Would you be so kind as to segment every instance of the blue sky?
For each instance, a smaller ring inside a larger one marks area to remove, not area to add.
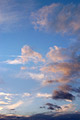
[[[68,0],[70,1],[64,0],[11,0],[13,1],[7,0],[0,0],[0,114],[8,114],[12,113],[24,115],[30,115],[36,113],[51,111],[54,112],[63,112],[61,113],[80,111],[79,105],[80,95],[80,85],[79,87],[80,81],[80,34],[79,36],[80,30],[80,0]]]

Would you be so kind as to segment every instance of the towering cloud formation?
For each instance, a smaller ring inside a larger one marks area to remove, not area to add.
[[[80,48],[77,46],[73,46],[66,48],[58,48],[57,46],[55,48],[54,46],[54,50],[52,47],[50,50],[47,54],[48,61],[47,65],[41,68],[40,70],[46,74],[47,72],[47,74],[52,73],[56,75],[56,77],[51,80],[49,80],[45,81],[45,84],[52,83],[52,81],[61,82],[66,83],[78,80],[80,77],[80,59],[79,61],[80,57],[79,54]]]

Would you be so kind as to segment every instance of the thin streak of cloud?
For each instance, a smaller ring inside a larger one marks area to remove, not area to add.
[[[18,107],[23,104],[23,101],[17,101],[19,102],[6,106],[6,108],[10,109],[14,109]]]
[[[51,98],[53,96],[51,94],[45,93],[37,93],[36,97],[43,98]]]

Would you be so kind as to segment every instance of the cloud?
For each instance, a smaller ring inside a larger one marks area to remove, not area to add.
[[[28,68],[24,66],[20,68],[22,69],[20,70],[26,70]]]
[[[22,57],[20,57],[24,60],[22,61],[25,62],[31,59],[33,59],[35,61],[33,62],[44,61],[44,59],[42,59],[42,55],[34,51],[28,46],[27,45],[25,46],[21,49],[22,55]]]
[[[5,105],[12,102],[12,99],[18,96],[19,96],[19,94],[15,94],[3,92],[0,92],[0,94],[1,100],[2,98]],[[4,101],[5,99],[7,102],[6,104]],[[3,98],[4,98],[4,99],[3,100]]]
[[[57,80],[44,80],[43,82],[42,80],[42,85],[45,86],[52,84],[57,82]]]
[[[13,94],[2,92],[0,92],[0,96],[11,96],[16,95],[18,94]]]
[[[73,112],[77,109],[76,108],[74,104],[65,104],[67,105],[62,105],[61,108],[63,109],[59,109],[59,112],[63,112],[68,113]]]
[[[80,93],[80,87],[78,88],[73,87],[70,85],[66,85],[68,84],[59,86],[59,90],[66,91],[64,92],[69,91],[77,93]]]
[[[22,64],[22,63],[21,59],[17,59],[13,60],[9,60],[5,61],[5,63],[10,64]]]
[[[35,70],[38,69],[36,70],[40,69],[38,67],[40,66],[35,66],[29,67],[23,66],[22,65],[21,70]]]
[[[75,100],[75,95],[74,97],[71,93],[62,91],[55,90],[53,93],[52,98],[52,99],[59,100],[73,100],[71,101]]]
[[[37,73],[24,71],[22,73],[22,71],[16,75],[16,78],[27,79],[31,79],[39,81],[40,79],[42,81],[44,78],[44,74],[42,73]]]
[[[40,80],[44,78],[44,74],[39,74],[33,73],[29,73],[29,75],[32,79],[39,80]]]
[[[56,82],[60,82],[64,83],[75,82],[80,78],[80,63],[78,62],[71,62],[73,63],[69,62],[71,63],[64,62],[62,63],[58,63],[54,64],[53,62],[53,64],[51,63],[50,65],[43,67],[40,69],[42,72],[46,72],[45,75],[46,73],[48,77],[50,73],[52,74],[53,72],[53,76],[54,75],[52,79],[51,78],[47,78],[49,79],[44,82],[46,86],[46,84],[51,84],[53,81],[53,83]]]
[[[53,48],[55,49],[51,48],[50,50],[47,54],[47,59],[48,57],[47,63],[46,65],[41,68],[40,67],[41,72],[43,72],[49,76],[49,74],[53,74],[54,75],[53,78],[49,78],[47,77],[48,80],[45,81],[45,85],[46,84],[50,83],[49,84],[53,82],[62,82],[66,83],[74,81],[76,82],[76,79],[77,81],[80,77],[80,58],[79,53],[80,49],[79,44],[80,46],[80,42],[76,42],[76,44],[68,47],[69,48],[60,48],[56,46],[56,47]],[[50,81],[50,82],[47,82],[49,81]]]
[[[24,64],[30,61],[35,62],[33,63],[41,62],[45,62],[45,60],[43,59],[41,54],[37,52],[36,52],[33,50],[32,49],[30,46],[25,45],[25,47],[24,45],[22,49],[21,50],[21,56],[19,56],[15,59],[13,60],[9,60],[5,61],[5,63],[12,64]]]
[[[79,22],[80,16],[80,4],[68,4],[66,5],[58,3],[54,4],[54,3],[48,6],[45,6],[41,8],[37,11],[32,13],[31,15],[32,19],[32,24],[33,24],[35,29],[46,30],[46,31],[50,30],[48,31],[53,31],[59,33],[79,33],[80,31],[80,20]]]
[[[2,101],[0,101],[1,106],[2,105],[6,105],[9,104],[9,103]]]
[[[45,93],[37,93],[36,97],[43,98],[51,98],[53,96],[51,94]]]
[[[49,110],[57,110],[62,109],[60,106],[52,104],[53,103],[46,103],[46,105],[47,105]]]
[[[10,119],[11,120],[15,119],[16,120],[20,119],[25,120],[32,120],[30,119],[34,120],[38,120],[36,119],[43,120],[47,120],[45,119],[50,120],[55,120],[53,119],[57,120],[61,119],[62,120],[62,119],[67,120],[77,120],[75,119],[79,120],[80,116],[80,113],[76,112],[71,112],[70,110],[70,113],[63,113],[65,114],[56,113],[52,114],[54,113],[40,113],[36,114],[29,116],[31,115],[27,115],[21,116],[23,115],[0,115],[0,118],[6,120],[4,119],[9,120]]]
[[[23,97],[28,97],[32,95],[29,93],[25,93],[24,92]]]
[[[70,60],[72,55],[70,49],[66,50],[66,48],[59,48],[58,46],[54,46],[54,48],[50,47],[50,51],[48,52],[46,56],[48,57],[48,59],[54,62],[60,62]]]
[[[23,100],[22,102],[21,100],[13,104],[6,106],[6,108],[10,109],[14,109],[18,107],[23,104]]]

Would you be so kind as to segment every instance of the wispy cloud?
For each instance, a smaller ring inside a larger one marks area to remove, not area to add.
[[[24,2],[15,1],[7,0],[3,0],[5,1],[0,1],[0,32],[2,32],[6,31],[6,32],[10,31],[14,30],[13,31],[20,28],[21,29],[28,24],[27,23],[26,21],[28,20],[29,16],[28,14],[31,12],[34,7],[35,6],[33,1],[31,0],[31,2],[28,0]]]
[[[78,5],[72,3],[72,4],[65,5],[57,3],[58,4],[54,4],[54,3],[48,6],[45,6],[41,8],[37,11],[32,13],[32,15],[31,15],[33,20],[32,23],[34,25],[35,29],[39,29],[42,30],[40,29],[44,30],[43,29],[56,32],[65,33],[79,33],[80,29],[80,20],[79,22],[80,16],[80,4],[76,4]]]
[[[18,107],[23,104],[23,101],[17,101],[19,102],[6,106],[6,108],[10,109],[14,109]]]
[[[36,73],[32,72],[22,71],[18,73],[18,75],[17,73],[15,77],[17,78],[26,79],[28,80],[29,79],[40,81],[42,81],[44,78],[45,77],[43,73],[39,72],[41,73],[38,73],[34,72]]]
[[[9,0],[3,0],[5,1],[0,1],[0,21],[1,31],[6,31],[7,30],[8,31],[12,26],[13,28],[13,24],[14,25],[19,21],[20,17],[20,15],[18,11],[15,11],[13,10],[15,6],[14,3],[13,3]]]
[[[44,79],[44,74],[41,74],[29,73],[29,76],[33,79],[37,80],[41,80]]]

